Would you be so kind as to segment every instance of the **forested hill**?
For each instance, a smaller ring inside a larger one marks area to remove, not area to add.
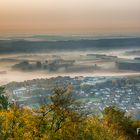
[[[43,52],[58,51],[59,48],[59,52],[60,51],[64,50],[67,51],[76,50],[74,51],[82,50],[80,51],[99,49],[97,50],[116,49],[121,49],[136,48],[140,48],[140,38],[118,38],[114,39],[104,39],[90,40],[86,39],[76,40],[58,41],[31,41],[22,39],[22,40],[13,39],[9,40],[0,40],[0,52],[1,54],[8,53],[22,53],[31,52],[29,53],[36,52]]]

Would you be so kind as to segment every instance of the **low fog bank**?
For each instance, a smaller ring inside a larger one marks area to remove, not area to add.
[[[50,74],[52,73],[37,72],[33,72],[29,73],[22,72],[12,71],[14,72],[9,72],[6,74],[0,74],[0,85],[4,85],[14,81],[17,82],[22,82],[28,80],[39,79],[44,78],[42,79],[47,78],[49,78],[61,76],[63,77],[66,76],[74,77],[79,76],[88,77],[107,76],[135,76],[140,75],[140,72],[124,72],[126,71],[118,72],[112,72],[104,71],[100,72],[96,71],[91,73],[54,73]]]
[[[115,62],[117,61],[132,60],[136,57],[139,57],[140,55],[126,54],[128,52],[134,51],[138,51],[138,49],[134,49],[132,48],[130,49],[124,49],[112,50],[100,51],[102,50],[94,51],[76,51],[72,53],[70,51],[50,53],[34,53],[14,54],[0,55],[0,85],[3,85],[13,81],[17,81],[18,82],[22,81],[35,79],[40,78],[48,78],[60,76],[69,76],[73,77],[78,76],[113,76],[134,75],[139,75],[140,71],[126,70],[120,70],[116,67]],[[25,61],[29,63],[28,65],[33,69],[22,69],[20,68],[22,67],[17,67],[17,69],[13,69],[13,66],[20,64]],[[39,65],[39,68],[35,68],[38,67]],[[48,68],[49,65],[49,70]]]

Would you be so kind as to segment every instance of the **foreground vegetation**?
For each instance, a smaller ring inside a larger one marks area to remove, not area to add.
[[[6,139],[15,140],[138,140],[139,136],[136,133],[136,128],[140,126],[140,121],[135,121],[130,118],[125,116],[124,112],[123,112],[118,109],[114,107],[108,107],[102,112],[103,116],[95,116],[88,114],[82,113],[79,103],[76,103],[73,98],[70,86],[65,88],[55,88],[50,98],[52,102],[47,105],[45,105],[38,109],[34,110],[27,107],[17,107],[15,103],[9,104],[7,97],[4,96],[4,89],[0,87],[0,140],[8,140]]]

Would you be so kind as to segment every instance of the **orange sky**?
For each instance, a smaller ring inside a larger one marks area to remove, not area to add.
[[[112,32],[140,32],[140,0],[0,0],[0,34],[7,33],[79,33]]]

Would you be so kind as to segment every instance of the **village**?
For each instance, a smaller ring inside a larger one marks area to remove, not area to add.
[[[105,107],[111,106],[115,106],[124,111],[129,115],[135,115],[135,117],[140,117],[139,115],[140,109],[140,86],[139,88],[140,81],[135,77],[131,78],[131,80],[127,77],[76,77],[72,78],[67,76],[68,77],[60,77],[59,75],[59,77],[47,79],[42,79],[34,80],[18,83],[13,83],[15,86],[12,85],[12,83],[6,86],[6,90],[9,95],[11,101],[15,101],[19,106],[28,106],[32,108],[36,108],[42,105],[47,104],[50,102],[49,97],[51,96],[54,87],[71,85],[73,88],[73,93],[75,100],[81,103],[81,107],[82,105],[87,111],[89,108],[90,112],[97,114],[104,110]]]

